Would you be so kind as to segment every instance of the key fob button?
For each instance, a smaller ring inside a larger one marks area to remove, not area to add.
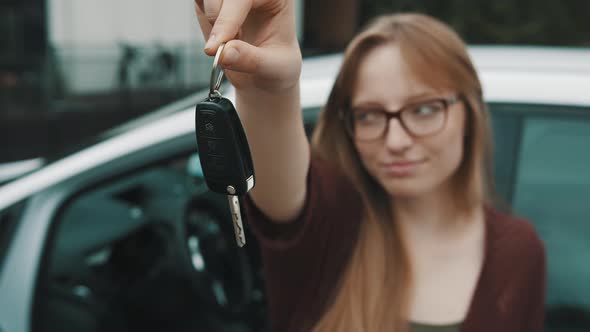
[[[199,131],[202,136],[213,137],[218,137],[217,127],[220,127],[216,123],[216,117],[214,111],[209,111],[203,110],[199,115],[198,124],[199,122]]]
[[[204,138],[205,144],[203,145],[205,149],[205,151],[203,151],[203,154],[210,155],[218,155],[223,156],[225,153],[225,149],[223,145],[223,139],[208,138]]]

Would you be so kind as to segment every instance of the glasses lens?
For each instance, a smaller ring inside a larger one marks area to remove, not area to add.
[[[352,112],[352,126],[355,138],[361,140],[368,140],[377,138],[381,136],[386,126],[386,116],[382,111],[378,110],[356,110]]]
[[[401,115],[402,120],[407,128],[413,135],[422,136],[432,134],[440,130],[444,125],[446,113],[444,101],[433,101],[432,102],[428,102],[417,105],[403,111]]]

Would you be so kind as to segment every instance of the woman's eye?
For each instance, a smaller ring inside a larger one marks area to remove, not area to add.
[[[426,104],[416,107],[413,111],[414,114],[420,116],[426,116],[434,114],[442,110],[442,107],[438,105],[432,104]]]

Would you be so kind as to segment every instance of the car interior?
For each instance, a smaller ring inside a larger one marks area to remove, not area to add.
[[[265,329],[265,306],[256,243],[247,232],[248,245],[240,250],[236,245],[225,196],[209,192],[201,172],[197,153],[145,168],[78,194],[69,201],[59,213],[47,245],[35,302],[33,331],[260,331]]]

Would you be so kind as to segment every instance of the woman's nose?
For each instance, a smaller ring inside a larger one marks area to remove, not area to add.
[[[393,118],[389,120],[388,125],[385,136],[385,143],[386,147],[393,151],[401,151],[405,150],[411,146],[413,142],[413,138],[409,134],[398,119]]]

